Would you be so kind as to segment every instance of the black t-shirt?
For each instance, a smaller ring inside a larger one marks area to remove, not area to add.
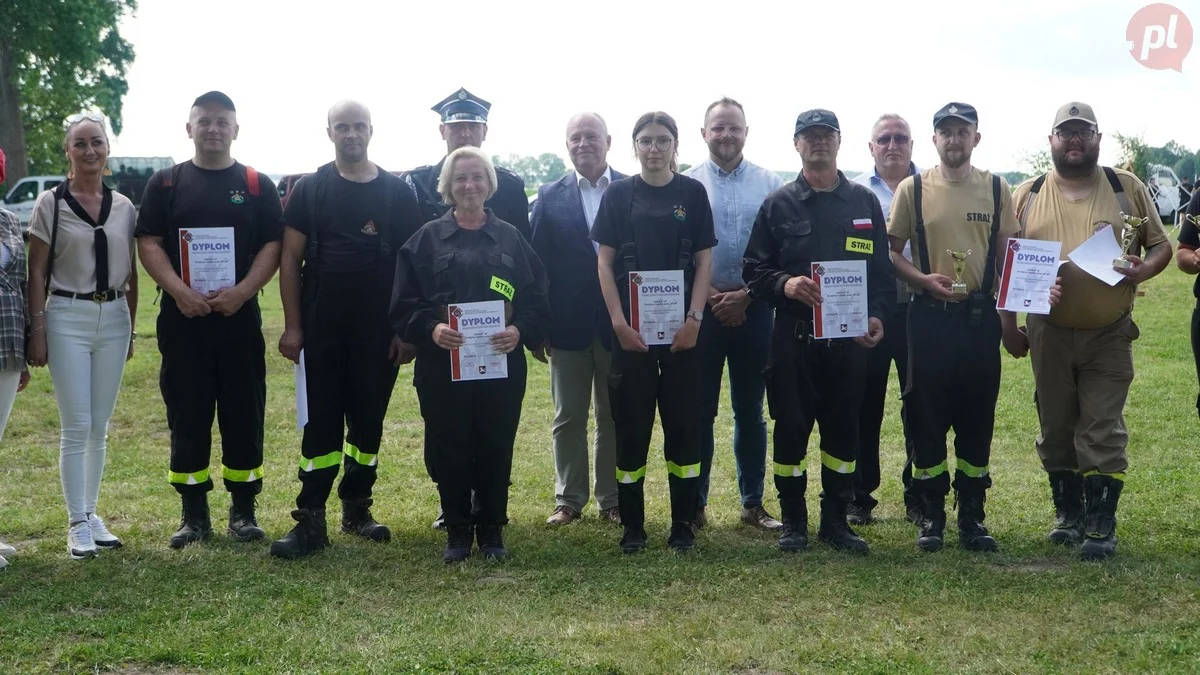
[[[637,175],[614,182],[605,192],[592,228],[592,240],[617,250],[612,269],[618,281],[626,279],[629,271],[673,270],[679,267],[680,243],[686,233],[692,244],[692,254],[711,248],[717,244],[710,204],[703,184],[689,177],[677,174],[666,186],[651,186]],[[621,228],[631,223],[638,270],[626,270],[621,251]],[[685,285],[685,301],[690,307],[691,283]],[[621,292],[622,304],[628,306],[627,292]],[[618,283],[618,289],[628,289],[628,284]],[[689,268],[694,268],[694,258]]]
[[[1192,249],[1200,248],[1200,230],[1190,221],[1185,218],[1178,236],[1178,242],[1181,247]],[[1196,189],[1192,195],[1186,207],[1186,214],[1200,219],[1200,189]],[[1193,287],[1193,295],[1200,300],[1200,276],[1198,276]]]
[[[203,170],[190,161],[159,171],[148,182],[142,201],[134,235],[163,237],[163,245],[176,273],[180,273],[180,244],[178,230],[182,228],[234,227],[235,265],[236,279],[240,282],[249,271],[252,259],[267,243],[280,240],[282,235],[281,210],[277,188],[267,176],[258,173],[258,196],[251,195],[245,166],[237,162],[224,170]],[[173,176],[170,188],[163,185],[165,176]]]
[[[291,193],[284,216],[285,224],[312,239],[315,224],[320,271],[324,273],[352,273],[377,269],[384,241],[389,243],[394,254],[423,224],[421,213],[412,192],[397,176],[380,169],[376,178],[368,183],[357,183],[343,178],[331,164],[315,173],[302,178]],[[383,264],[391,264],[394,260],[388,259]]]

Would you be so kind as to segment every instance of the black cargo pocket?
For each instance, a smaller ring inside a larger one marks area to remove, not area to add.
[[[796,220],[783,223],[779,229],[779,235],[781,242],[781,261],[786,265],[799,261],[811,261],[813,253],[812,246],[812,224],[810,220]]]

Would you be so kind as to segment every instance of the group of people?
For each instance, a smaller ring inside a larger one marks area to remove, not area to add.
[[[1057,110],[1048,138],[1054,169],[1017,187],[970,163],[980,137],[978,111],[962,101],[946,104],[931,118],[939,165],[922,171],[912,163],[912,128],[900,115],[881,115],[867,139],[874,169],[850,181],[837,166],[843,131],[834,112],[815,108],[797,116],[793,143],[803,166],[790,184],[743,157],[749,128],[742,104],[725,97],[708,106],[700,132],[710,155],[701,165],[678,171],[679,129],[671,115],[653,111],[636,120],[630,138],[640,171],[627,177],[608,166],[612,137],[598,113],[580,113],[567,122],[565,143],[574,171],[540,188],[530,217],[521,178],[493,164],[481,150],[491,104],[462,89],[434,106],[448,151],[442,161],[395,176],[370,162],[371,112],[353,100],[335,104],[326,119],[335,159],[299,181],[283,210],[271,180],[231,158],[239,129],[233,101],[215,90],[194,100],[187,125],[196,156],[151,178],[139,212],[100,181],[109,147],[104,120],[87,114],[68,119],[64,149],[72,171],[67,183],[40,196],[32,221],[27,277],[19,231],[6,224],[0,246],[0,412],[6,415],[31,366],[50,365],[61,419],[61,470],[72,559],[121,545],[96,512],[108,429],[125,361],[134,353],[138,258],[163,293],[157,321],[161,388],[170,435],[169,481],[180,495],[182,518],[169,546],[178,549],[213,535],[208,501],[213,415],[221,432],[221,478],[232,497],[226,533],[237,542],[264,540],[255,512],[264,477],[265,348],[257,295],[277,271],[284,315],[279,353],[303,368],[307,399],[293,530],[269,545],[272,556],[298,559],[329,545],[325,508],[338,473],[342,532],[385,542],[392,533],[371,514],[385,416],[400,367],[410,361],[425,429],[424,464],[439,493],[447,563],[509,555],[503,539],[514,445],[526,386],[526,348],[550,369],[556,504],[546,523],[559,527],[579,519],[593,496],[602,519],[623,527],[620,550],[632,554],[647,548],[644,487],[656,408],[661,422],[670,497],[669,547],[687,552],[705,525],[716,421],[727,362],[737,482],[745,524],[777,533],[781,551],[808,547],[807,452],[811,432],[820,425],[820,540],[835,549],[865,554],[869,544],[852,528],[873,522],[888,374],[894,361],[902,389],[901,422],[905,438],[904,505],[922,551],[943,548],[947,496],[955,490],[959,545],[975,552],[999,547],[984,524],[1002,345],[1013,357],[1032,357],[1040,431],[1035,445],[1048,475],[1056,518],[1049,538],[1095,560],[1115,554],[1117,506],[1127,465],[1123,408],[1133,373],[1131,344],[1139,334],[1131,314],[1137,286],[1166,267],[1172,252],[1147,189],[1133,174],[1097,165],[1101,134],[1092,107],[1075,101]],[[1051,311],[1018,327],[1016,314],[997,310],[995,297],[1010,237],[1059,241],[1067,252],[1126,216],[1145,219],[1120,282],[1112,287],[1065,261],[1050,291]],[[832,339],[817,331],[823,298],[814,263],[859,262],[867,272],[865,334]],[[660,345],[640,332],[630,288],[651,272],[682,277],[683,319]],[[500,302],[504,320],[488,340],[507,376],[487,380],[451,376],[467,344],[459,304]],[[763,399],[774,422],[772,463],[780,518],[763,507],[768,451]],[[1181,237],[1178,265],[1191,274],[1200,271],[1195,223]],[[954,429],[955,464],[948,463],[947,435]],[[198,250],[228,252],[200,262]]]

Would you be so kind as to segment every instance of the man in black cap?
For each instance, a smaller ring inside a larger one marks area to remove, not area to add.
[[[954,428],[956,463],[953,486],[957,494],[960,547],[974,551],[997,551],[996,541],[983,526],[985,490],[991,486],[989,461],[1001,372],[1000,357],[1001,324],[996,308],[995,291],[999,268],[1009,237],[1019,231],[1010,190],[1004,179],[970,165],[971,153],[980,140],[976,110],[966,103],[948,103],[934,115],[934,142],[940,158],[939,165],[902,181],[895,192],[888,227],[893,261],[900,276],[915,293],[909,309],[909,376],[904,396],[913,455],[913,492],[920,500],[917,546],[924,551],[940,551],[944,541],[945,499],[951,488],[946,440],[949,429]],[[911,245],[912,263],[902,255],[907,243]]]
[[[869,188],[849,181],[836,165],[841,131],[835,114],[818,108],[799,114],[793,140],[804,167],[795,181],[772,192],[763,203],[754,224],[744,256],[743,276],[753,298],[766,300],[776,310],[768,366],[765,373],[769,409],[775,424],[773,437],[775,474],[783,526],[778,548],[797,552],[807,547],[806,456],[808,442],[815,423],[820,425],[822,486],[819,538],[836,549],[866,554],[869,545],[847,525],[847,507],[853,496],[858,418],[864,389],[868,350],[883,338],[883,320],[894,302],[894,275],[887,248],[886,221],[879,201]],[[865,261],[868,311],[867,332],[861,337],[817,339],[814,331],[823,301],[820,284],[814,278],[814,263],[835,261]]]
[[[447,154],[463,146],[481,147],[488,131],[487,118],[491,104],[462,88],[431,108],[441,116],[440,132],[447,145]],[[527,241],[532,240],[529,219],[529,204],[522,178],[509,170],[495,166],[498,185],[495,195],[484,204],[499,218],[514,226]],[[450,206],[442,201],[437,189],[437,184],[444,159],[435,165],[418,167],[405,173],[403,178],[416,195],[425,222],[437,219],[449,210]]]
[[[258,541],[265,536],[255,519],[255,498],[262,488],[265,397],[265,348],[257,295],[278,269],[282,229],[280,199],[272,180],[231,158],[231,146],[239,131],[233,102],[224,94],[213,90],[198,97],[191,107],[187,130],[195,146],[194,159],[155,173],[146,186],[135,231],[141,263],[163,292],[157,327],[161,362],[160,383],[167,414],[171,448],[169,480],[182,499],[182,523],[169,542],[176,549],[211,536],[207,493],[214,488],[209,470],[214,412],[218,416],[222,449],[222,477],[232,499],[227,533],[235,541]],[[188,262],[200,254],[207,259],[203,266]]]

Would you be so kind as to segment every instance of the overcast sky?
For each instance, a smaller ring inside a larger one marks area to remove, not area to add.
[[[1195,150],[1200,146],[1200,57],[1193,52],[1183,63],[1183,72],[1149,70],[1133,60],[1126,42],[1127,23],[1144,2],[1061,0],[1010,0],[995,3],[834,1],[824,2],[653,0],[592,2],[441,0],[313,3],[278,0],[208,0],[201,4],[162,0],[139,0],[139,11],[121,27],[136,52],[124,105],[124,132],[113,143],[113,155],[169,155],[182,162],[194,152],[184,128],[191,99],[209,89],[221,89],[236,101],[241,132],[233,156],[269,174],[308,171],[333,157],[325,132],[325,111],[340,98],[357,98],[371,107],[375,128],[370,157],[391,171],[435,162],[445,153],[432,105],[462,86],[493,104],[485,150],[494,155],[564,152],[564,123],[574,111],[595,110],[607,118],[614,143],[609,163],[626,170],[634,165],[630,136],[635,118],[646,110],[665,109],[681,124],[681,161],[696,164],[707,156],[698,133],[707,104],[725,94],[744,103],[751,131],[745,154],[752,161],[776,170],[797,170],[800,163],[790,141],[797,112],[818,106],[835,111],[843,128],[840,167],[862,171],[871,165],[865,144],[873,121],[884,111],[908,117],[917,139],[914,160],[923,167],[936,164],[931,125],[932,112],[951,99],[978,107],[983,140],[972,158],[976,166],[998,170],[1018,169],[1024,153],[1043,148],[1057,106],[1072,99],[1093,103],[1103,132],[1102,162],[1114,162],[1118,145],[1111,133],[1140,134],[1153,146],[1175,139]],[[1194,23],[1200,21],[1200,2],[1174,2]]]

